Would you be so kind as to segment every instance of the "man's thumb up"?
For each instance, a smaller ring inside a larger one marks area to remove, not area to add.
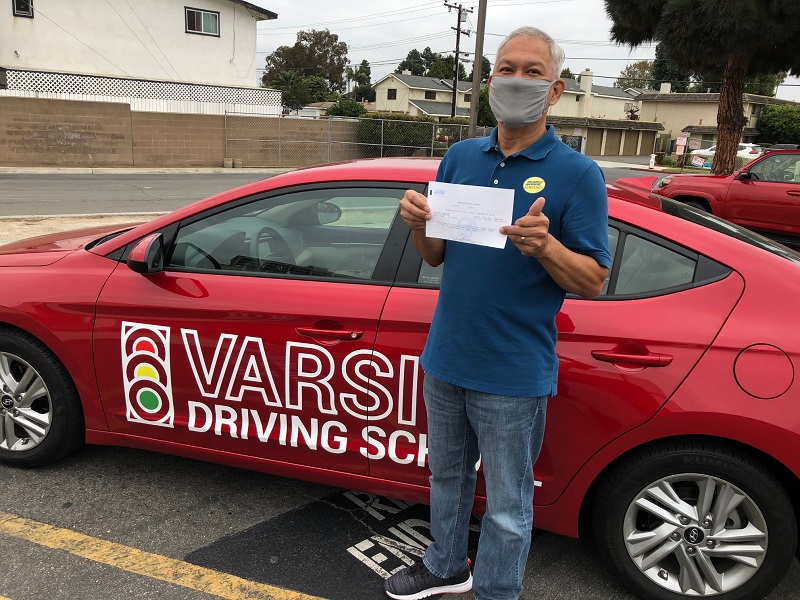
[[[538,216],[542,214],[542,211],[545,204],[545,197],[538,197],[535,201],[531,206],[527,214],[534,216]]]

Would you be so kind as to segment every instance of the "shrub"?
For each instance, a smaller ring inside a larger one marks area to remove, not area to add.
[[[673,159],[669,156],[664,156],[662,159],[661,164],[666,167],[672,166],[675,164],[674,163]]]
[[[382,156],[409,156],[420,154],[420,150],[430,152],[432,143],[435,119],[428,117],[414,117],[400,113],[368,113],[360,119],[357,136],[359,143],[368,144],[382,144],[383,148]]]
[[[359,117],[367,112],[363,105],[359,102],[348,98],[341,98],[326,111],[328,116]]]
[[[663,164],[663,161],[666,155],[665,152],[656,152],[656,157],[655,162],[660,165]]]

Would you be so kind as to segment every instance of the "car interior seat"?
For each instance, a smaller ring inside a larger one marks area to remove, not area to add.
[[[800,159],[799,159],[795,162],[794,169],[794,177],[793,181],[799,183],[800,183]]]

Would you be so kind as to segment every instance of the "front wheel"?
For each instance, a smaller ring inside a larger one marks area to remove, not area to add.
[[[754,600],[762,598],[781,581],[793,561],[797,540],[797,525],[792,505],[783,487],[764,466],[731,447],[705,442],[675,443],[646,450],[623,461],[610,472],[599,489],[593,509],[593,520],[599,549],[605,560],[633,592],[649,600],[674,600],[702,597],[713,597],[720,600]]]
[[[38,340],[27,334],[16,330],[0,330],[0,462],[13,466],[34,467],[48,464],[74,450],[83,440],[84,426],[82,409],[75,387],[64,366],[51,351]]]

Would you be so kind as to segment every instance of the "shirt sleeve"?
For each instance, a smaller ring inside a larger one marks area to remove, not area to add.
[[[569,198],[562,217],[561,242],[569,249],[579,254],[591,256],[603,267],[610,268],[611,258],[608,245],[608,198],[604,176],[599,167],[593,162],[584,172]]]

